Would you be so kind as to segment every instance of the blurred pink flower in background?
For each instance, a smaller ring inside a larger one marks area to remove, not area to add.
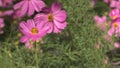
[[[109,3],[109,0],[104,0],[105,3]]]
[[[111,42],[112,42],[112,37],[107,34],[108,35],[104,35],[103,37],[106,41]]]
[[[22,36],[20,41],[23,43],[26,43],[26,46],[30,46],[30,43],[28,42],[34,42],[38,40],[41,40],[43,36],[45,36],[47,32],[48,28],[47,27],[43,27],[43,23],[35,23],[34,20],[30,19],[28,20],[26,21],[28,22],[23,21],[19,24],[20,28],[20,31],[24,34],[23,38]]]
[[[115,0],[110,0],[110,7],[112,8],[116,7],[117,1]]]
[[[120,0],[118,0],[116,3],[116,8],[120,9]]]
[[[120,16],[120,12],[119,9],[114,9],[110,11],[109,15],[112,20],[113,20],[119,17]]]
[[[114,45],[115,48],[119,48],[120,47],[120,43],[119,42],[115,42]]]
[[[0,17],[9,16],[10,16],[15,12],[12,10],[8,10],[6,11],[0,11]]]
[[[59,3],[53,2],[55,3],[53,3],[51,8],[47,8],[49,9],[49,12],[45,14],[37,14],[34,19],[36,20],[34,21],[44,21],[46,27],[49,27],[49,29],[47,33],[52,33],[50,32],[58,33],[62,31],[60,30],[63,30],[66,26],[67,25],[66,18],[67,16],[66,11],[61,9],[62,7],[63,6]]]
[[[92,0],[91,5],[94,6],[98,1],[99,0]]]
[[[13,0],[0,0],[0,7],[8,7],[12,4]]]
[[[45,8],[45,3],[41,0],[23,0],[18,3],[14,5],[14,9],[16,10],[20,9],[20,17],[23,17],[27,12],[28,17],[29,16],[33,15],[35,11],[40,12],[41,11],[44,6]]]
[[[4,27],[4,19],[2,18],[0,18],[0,34],[4,33],[3,32],[2,28]]]
[[[94,18],[94,20],[96,23],[97,27],[101,29],[101,30],[105,30],[106,28],[106,24],[105,26],[106,22],[106,19],[107,21],[106,16],[104,16],[100,17],[96,15]]]

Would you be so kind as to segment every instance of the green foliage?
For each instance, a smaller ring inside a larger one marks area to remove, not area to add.
[[[68,12],[67,15],[68,15],[67,20],[68,24],[67,27],[62,33],[58,34],[51,34],[44,38],[44,44],[41,44],[39,45],[40,47],[43,51],[43,53],[38,52],[37,55],[37,59],[39,66],[39,68],[112,68],[110,64],[109,63],[105,65],[104,63],[103,65],[103,61],[105,58],[105,54],[109,49],[111,45],[101,37],[104,33],[97,29],[98,28],[94,26],[93,16],[98,13],[94,11],[90,5],[91,5],[91,1],[89,0],[58,0],[63,4],[63,8]],[[6,37],[3,37],[7,39],[0,39],[2,40],[0,43],[0,68],[37,68],[36,65],[36,57],[35,59],[36,54],[33,50],[29,50],[25,48],[24,44],[18,44],[17,46],[16,42],[19,41],[19,37],[17,37],[17,35],[18,31],[16,31],[16,27],[12,27],[17,25],[13,24],[10,24],[10,33],[6,31],[8,33],[6,34],[5,32]],[[100,47],[100,49],[96,49],[95,46],[95,44],[99,41],[102,41],[100,42],[104,43],[104,47]],[[48,0],[45,0],[46,3],[51,4]],[[8,22],[6,23],[10,23],[12,22]]]

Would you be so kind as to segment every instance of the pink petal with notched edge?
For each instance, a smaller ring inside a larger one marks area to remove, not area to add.
[[[35,10],[32,3],[33,2],[29,2],[28,11],[28,16],[29,16],[33,15]]]
[[[60,11],[54,14],[53,12],[54,18],[55,19],[61,22],[65,21],[67,16],[66,16],[67,14],[65,13],[67,12],[63,10],[61,11]]]
[[[29,33],[30,33],[30,31],[26,26],[24,21],[19,24],[22,29],[25,29],[23,30]]]
[[[63,6],[59,3],[55,2],[52,4],[51,10],[54,12],[60,11],[62,7]]]
[[[28,2],[26,0],[22,7],[20,15],[21,17],[25,15],[25,14],[28,10],[27,11],[28,7]]]
[[[37,8],[38,8],[38,12],[42,10],[43,7],[45,7],[45,3],[44,2],[39,0],[38,2],[38,0],[34,0],[34,2]]]
[[[14,5],[14,8],[15,10],[20,8],[24,3],[24,1],[22,1]]]
[[[55,24],[57,28],[62,29],[64,29],[66,27],[67,23],[65,22],[61,22],[54,20],[54,24]]]
[[[60,33],[62,31],[59,29],[54,25],[54,27],[53,32],[56,33]]]
[[[47,15],[42,13],[41,14],[38,14],[34,17],[34,21],[38,23],[40,22],[47,22],[48,20],[47,20]],[[38,21],[38,22],[37,21]]]
[[[53,30],[53,23],[51,22],[49,22],[45,24],[45,27],[49,27],[49,30],[48,28],[47,33],[51,33]]]
[[[45,22],[41,22],[37,21],[39,23],[35,23],[38,25],[36,26],[38,29],[42,29],[46,23]]]
[[[35,26],[34,20],[30,19],[28,21],[27,19],[27,24],[29,28],[34,28]]]
[[[39,11],[39,9],[34,2],[35,1],[31,1],[32,4],[34,8],[38,13]]]

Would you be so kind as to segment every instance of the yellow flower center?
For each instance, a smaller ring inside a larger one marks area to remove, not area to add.
[[[39,32],[37,28],[32,28],[31,30],[32,34],[38,34],[38,32]]]
[[[113,19],[116,19],[117,17],[118,16],[113,16]]]
[[[54,18],[52,14],[48,14],[48,21],[51,21],[49,22],[53,21]]]
[[[116,28],[119,26],[117,25],[119,24],[115,23],[112,25]]]

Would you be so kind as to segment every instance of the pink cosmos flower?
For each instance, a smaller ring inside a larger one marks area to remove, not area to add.
[[[114,45],[115,48],[119,48],[120,47],[120,43],[119,42],[115,42]]]
[[[38,40],[41,40],[43,36],[45,36],[47,32],[48,27],[47,29],[47,27],[43,27],[43,23],[37,23],[33,21],[35,20],[30,19],[28,20],[26,21],[28,22],[23,21],[19,24],[20,26],[20,31],[24,34],[23,38],[22,36],[20,40],[23,44],[24,42],[28,48],[31,44],[28,42],[34,42]]]
[[[41,0],[23,0],[21,1],[15,5],[14,6],[15,11],[16,10],[20,9],[21,10],[20,15],[21,17],[25,15],[27,12],[28,16],[29,16],[33,15],[35,11],[40,12],[41,11],[44,6],[45,8],[45,3]]]
[[[65,10],[61,10],[62,6],[60,3],[57,3],[55,1],[52,5],[52,7],[47,10],[48,11],[49,10],[48,14],[47,11],[46,14],[42,14],[41,12],[41,14],[37,14],[34,19],[36,20],[34,21],[44,21],[46,27],[50,27],[49,28],[47,33],[52,33],[50,32],[58,33],[62,31],[60,30],[63,30],[66,26],[67,25],[66,20],[67,15]]]
[[[119,32],[120,34],[120,18],[116,18],[118,19],[112,21],[111,26],[111,27],[108,32],[108,35],[111,36],[114,34],[116,35],[114,36],[118,36],[116,37],[120,36]]]
[[[11,0],[0,0],[0,7],[9,7],[11,5],[13,1]]]
[[[115,19],[120,16],[120,14],[119,9],[115,9],[111,10],[111,12],[109,14],[109,16],[112,17],[110,18],[114,20]]]
[[[2,18],[0,18],[0,34],[4,33],[3,32],[2,28],[4,27],[4,19]]]
[[[105,30],[106,28],[106,24],[105,26],[106,20],[106,16],[98,17],[100,16],[95,16],[94,19],[98,28],[102,29],[100,30]]]

